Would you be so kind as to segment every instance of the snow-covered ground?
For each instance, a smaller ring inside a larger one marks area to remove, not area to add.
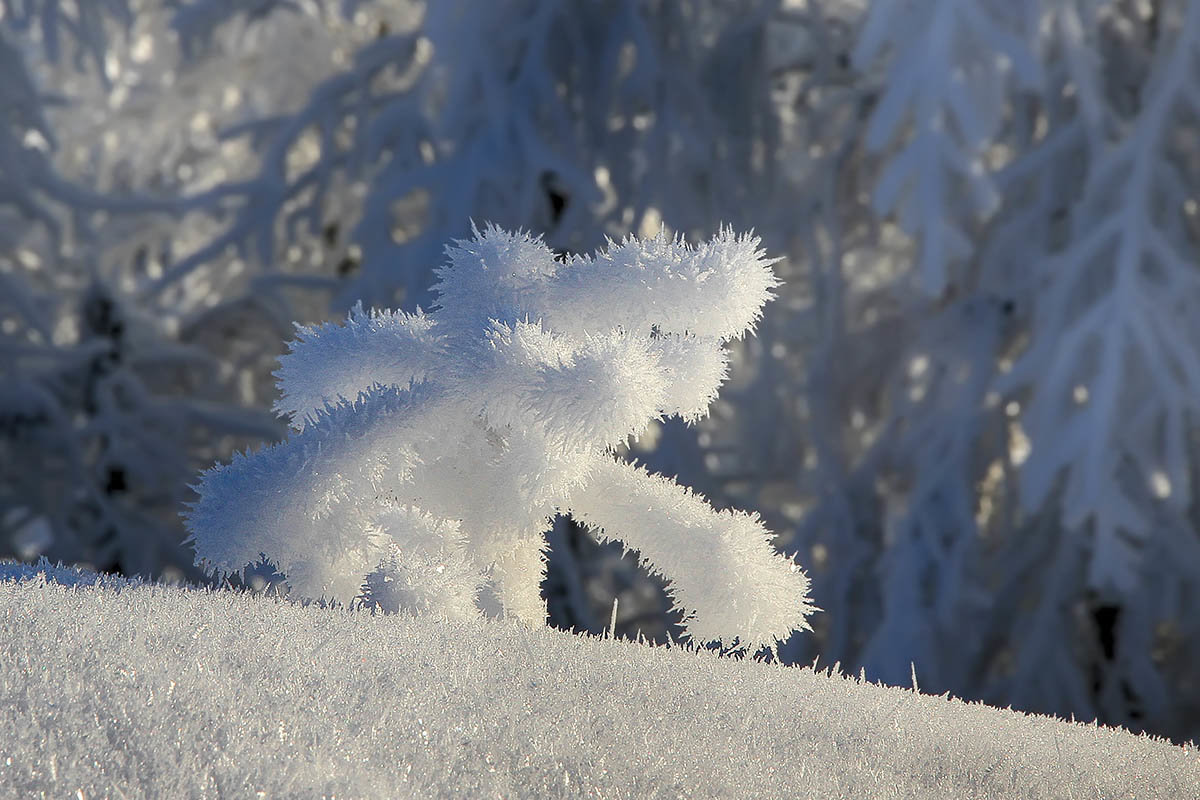
[[[1200,798],[1200,754],[1153,738],[886,688],[812,671],[595,638],[501,622],[453,622],[302,607],[262,597],[135,584],[78,572],[4,564],[0,586],[0,797],[111,798],[500,797],[1129,798]]]

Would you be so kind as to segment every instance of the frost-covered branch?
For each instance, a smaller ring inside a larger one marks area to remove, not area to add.
[[[873,3],[854,53],[855,62],[865,68],[888,47],[892,65],[866,132],[866,146],[871,151],[881,151],[910,124],[912,129],[902,149],[888,159],[874,190],[874,206],[879,213],[896,212],[905,231],[919,237],[921,253],[916,272],[923,290],[938,295],[952,282],[951,267],[971,256],[970,232],[952,209],[966,202],[974,217],[987,217],[1000,202],[991,180],[985,152],[1003,121],[1004,99],[1013,87],[1034,89],[1042,83],[1041,66],[1030,46],[1031,30],[1037,23],[1037,3],[976,0],[922,0],[910,3]]]
[[[429,315],[353,312],[346,326],[305,329],[280,369],[283,406],[303,428],[288,440],[204,473],[188,523],[200,563],[223,573],[240,573],[262,553],[277,565],[298,595],[350,600],[365,582],[366,601],[386,607],[453,612],[473,608],[480,586],[487,581],[504,611],[530,622],[544,622],[545,532],[557,511],[570,512],[605,538],[622,540],[665,576],[694,638],[769,647],[808,626],[807,577],[772,548],[770,535],[754,516],[715,510],[670,480],[615,462],[610,449],[664,415],[700,416],[724,378],[723,344],[751,329],[776,282],[756,239],[724,233],[697,248],[663,237],[644,243],[629,239],[597,257],[560,260],[538,239],[489,228],[470,242],[456,243],[439,273],[437,308]],[[694,372],[689,365],[708,360],[712,367]],[[642,304],[620,302],[642,291]],[[561,314],[574,307],[589,313]]]
[[[1021,417],[1035,448],[1022,473],[1022,500],[1028,508],[1039,508],[1056,488],[1060,471],[1065,473],[1060,512],[1067,528],[1092,525],[1094,548],[1088,562],[1090,585],[1127,592],[1138,582],[1139,552],[1153,524],[1131,480],[1139,480],[1179,513],[1191,506],[1190,475],[1195,467],[1187,432],[1200,392],[1200,351],[1194,343],[1190,308],[1200,296],[1196,243],[1187,234],[1188,175],[1167,138],[1177,115],[1200,113],[1200,98],[1190,77],[1200,64],[1200,7],[1188,3],[1179,32],[1157,60],[1142,98],[1142,108],[1121,140],[1099,156],[1072,216],[1074,240],[1045,267],[1046,292],[1038,301],[1037,338],[1004,381],[1004,388],[1030,386],[1032,396]],[[1138,478],[1122,474],[1131,466]]]

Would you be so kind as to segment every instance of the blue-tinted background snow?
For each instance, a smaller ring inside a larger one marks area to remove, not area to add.
[[[490,621],[455,622],[304,607],[259,596],[142,585],[66,570],[0,564],[0,715],[0,797],[507,797],[1200,798],[1200,757],[1197,752],[1143,736],[948,700],[798,669]]]

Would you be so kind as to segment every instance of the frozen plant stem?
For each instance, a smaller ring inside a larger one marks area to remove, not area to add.
[[[777,553],[757,516],[713,509],[704,499],[674,482],[613,458],[612,448],[672,414],[694,422],[705,415],[728,371],[725,344],[751,330],[777,282],[757,239],[725,231],[696,249],[679,239],[626,240],[599,254],[559,261],[542,240],[489,227],[470,241],[455,242],[439,272],[433,314],[354,310],[346,324],[301,329],[278,373],[282,395],[276,410],[289,416],[296,432],[289,440],[205,472],[187,521],[199,561],[211,571],[239,572],[264,553],[302,596],[363,600],[393,610],[469,615],[496,603],[504,613],[532,623],[544,624],[545,533],[555,513],[569,513],[604,539],[619,539],[669,580],[668,593],[684,611],[684,624],[693,639],[758,650],[806,628],[808,578],[791,560]],[[608,634],[615,635],[615,604]]]

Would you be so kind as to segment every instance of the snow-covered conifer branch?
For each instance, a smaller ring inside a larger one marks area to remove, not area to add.
[[[966,202],[975,217],[987,217],[1000,202],[984,153],[1003,120],[1004,98],[1013,84],[1029,89],[1041,84],[1041,66],[1030,46],[1029,15],[988,0],[921,0],[911,3],[873,3],[853,55],[856,63],[866,68],[886,49],[891,51],[887,80],[866,131],[866,146],[878,152],[899,136],[906,142],[888,161],[875,185],[874,205],[878,214],[896,213],[904,230],[919,237],[921,253],[916,272],[920,285],[928,294],[938,295],[954,280],[950,269],[973,253],[969,231],[952,208]],[[912,133],[903,137],[908,116]]]
[[[204,473],[188,522],[198,559],[210,569],[237,574],[263,553],[278,566],[298,594],[351,600],[362,585],[365,601],[382,607],[460,613],[476,607],[481,585],[487,581],[504,611],[530,622],[543,622],[544,532],[556,511],[570,511],[607,539],[621,539],[668,579],[693,637],[755,648],[771,645],[806,627],[808,579],[790,559],[779,556],[756,516],[716,510],[674,482],[614,461],[611,449],[655,419],[677,413],[691,420],[701,414],[725,377],[724,342],[750,330],[776,282],[757,240],[726,231],[695,249],[681,239],[627,240],[601,256],[558,261],[541,240],[488,227],[472,241],[455,243],[439,273],[437,308],[429,315],[352,312],[346,325],[304,328],[279,370],[283,408],[301,430],[288,440]]]
[[[1141,108],[1125,136],[1097,158],[1073,217],[1074,236],[1068,247],[1046,263],[1047,292],[1038,300],[1038,337],[1001,384],[1006,391],[1027,385],[1033,394],[1021,418],[1035,449],[1022,469],[1022,498],[1027,508],[1038,509],[1056,489],[1059,473],[1065,473],[1061,512],[1064,525],[1073,530],[1091,525],[1094,547],[1089,562],[1089,583],[1098,589],[1128,591],[1138,582],[1139,552],[1153,525],[1143,500],[1148,490],[1179,513],[1191,506],[1191,473],[1197,468],[1188,446],[1188,422],[1200,409],[1200,349],[1185,331],[1196,331],[1192,310],[1200,297],[1195,245],[1184,231],[1188,177],[1166,139],[1178,114],[1200,114],[1200,100],[1191,77],[1200,65],[1200,5],[1187,4],[1178,32],[1156,59],[1141,99]],[[1143,485],[1134,485],[1122,471],[1131,466]]]

